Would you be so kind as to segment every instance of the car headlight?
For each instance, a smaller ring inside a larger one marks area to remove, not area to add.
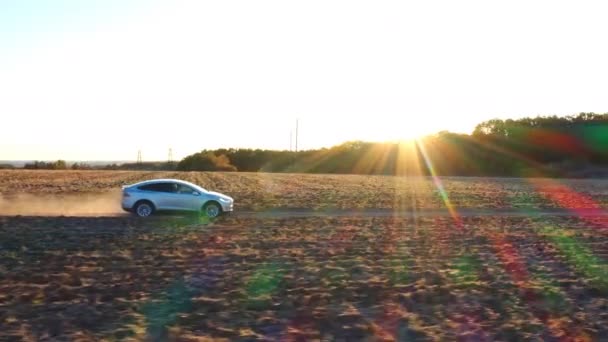
[[[230,203],[232,200],[231,199],[223,198],[219,198],[219,200],[225,203]]]

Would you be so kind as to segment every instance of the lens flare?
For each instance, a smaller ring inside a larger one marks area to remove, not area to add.
[[[522,297],[526,302],[526,304],[532,314],[544,324],[553,336],[554,336],[560,341],[574,341],[579,337],[577,333],[572,331],[565,322],[556,318],[553,312],[546,308],[543,301],[546,296],[534,287],[534,280],[525,263],[523,258],[518,252],[515,246],[508,241],[504,233],[495,232],[490,234],[489,236],[497,255],[516,286],[522,291]]]
[[[535,188],[536,192],[560,207],[571,211],[579,217],[599,229],[608,229],[608,217],[602,206],[589,196],[576,192],[569,187],[551,179],[532,178],[528,180]]]
[[[442,182],[436,171],[423,143],[419,141],[417,144],[424,160],[425,164],[442,199],[451,216],[454,220],[458,227],[462,227],[462,221],[457,211],[450,201],[448,194],[444,187]]]

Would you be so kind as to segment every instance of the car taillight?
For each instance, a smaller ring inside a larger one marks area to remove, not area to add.
[[[130,197],[130,194],[129,193],[125,191],[124,193],[123,191],[123,197]]]

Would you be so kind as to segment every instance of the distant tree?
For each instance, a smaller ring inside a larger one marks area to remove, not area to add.
[[[177,170],[186,171],[237,171],[237,168],[231,164],[229,159],[225,154],[216,155],[212,152],[200,152],[187,157],[178,163]]]
[[[58,160],[54,162],[35,161],[31,163],[26,163],[23,168],[26,169],[42,169],[59,170],[63,170],[68,169],[67,163],[63,160]]]
[[[103,169],[108,170],[118,170],[120,168],[118,164],[114,163],[110,164],[108,164],[104,166],[103,165]]]
[[[67,165],[67,163],[63,160],[58,160],[56,161],[50,165],[51,167],[51,169],[60,170],[64,170],[68,168]]]
[[[76,170],[89,170],[94,168],[90,165],[86,163],[82,162],[80,163],[76,162],[72,164],[71,169]]]
[[[476,126],[473,133],[474,136],[488,136],[486,135],[506,137],[508,135],[507,132],[506,124],[503,120],[497,119],[493,119],[481,123]]]

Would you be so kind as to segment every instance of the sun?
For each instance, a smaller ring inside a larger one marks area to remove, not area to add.
[[[410,118],[405,120],[401,120],[398,125],[394,125],[397,127],[391,128],[392,134],[396,140],[403,141],[412,141],[421,139],[428,135],[435,133],[437,131],[433,128],[433,124],[423,119],[412,119]]]
[[[385,124],[385,132],[387,137],[392,137],[392,140],[403,140],[408,141],[420,140],[430,135],[436,134],[443,131],[448,131],[454,133],[469,133],[473,130],[467,126],[466,122],[457,117],[430,115],[425,115],[419,117],[405,116]]]
[[[411,141],[420,139],[427,135],[432,133],[432,132],[421,129],[419,128],[421,127],[415,127],[413,126],[408,128],[403,131],[402,138],[399,140],[407,141]]]

